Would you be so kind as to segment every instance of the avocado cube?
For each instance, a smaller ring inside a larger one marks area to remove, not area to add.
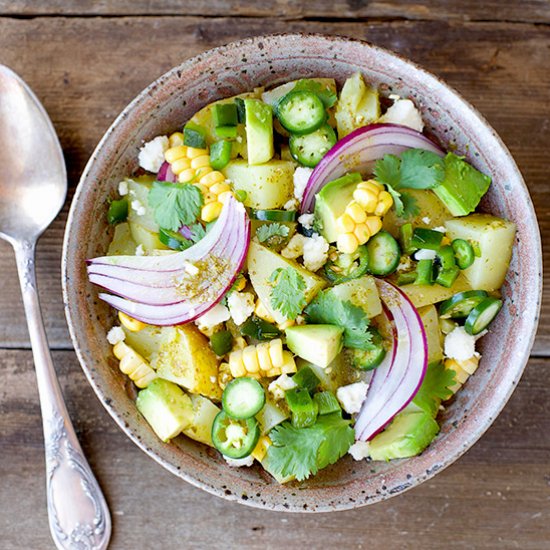
[[[212,401],[200,395],[191,395],[191,399],[193,411],[193,415],[191,423],[183,429],[183,433],[190,438],[213,447],[211,436],[212,427],[214,419],[220,410]]]
[[[257,99],[245,99],[245,124],[247,140],[248,158],[249,164],[253,165],[266,163],[272,158],[274,153],[273,134],[273,115],[271,106]]]
[[[443,359],[442,340],[442,335],[439,322],[439,318],[437,310],[434,305],[429,305],[418,309],[418,313],[420,317],[425,329],[428,347],[428,363],[439,362]]]
[[[305,325],[288,327],[285,331],[286,335],[288,348],[294,353],[300,357],[325,369],[331,363],[341,350],[342,346],[342,340],[343,328],[332,325],[320,325]]]
[[[405,409],[402,413],[398,414],[387,428],[370,441],[370,455],[373,460],[388,460],[411,457],[420,454],[431,442],[440,430],[437,421],[428,413],[423,411]]]
[[[491,178],[476,169],[460,157],[452,153],[448,153],[444,159],[445,165],[445,177],[442,183],[433,189],[435,193],[453,215],[454,216],[463,216],[474,212],[484,194],[486,193],[491,183]]]
[[[512,222],[486,214],[473,214],[466,217],[446,221],[447,236],[451,239],[463,239],[476,245],[480,252],[480,256],[475,258],[474,263],[462,272],[472,288],[491,292],[500,288],[504,281],[511,259],[516,230],[516,225]]]
[[[193,418],[193,409],[190,397],[183,392],[176,384],[160,379],[155,379],[147,388],[140,391],[136,401],[136,406],[160,439],[165,442],[175,437],[190,424]]]

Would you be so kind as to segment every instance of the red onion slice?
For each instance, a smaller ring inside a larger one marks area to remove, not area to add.
[[[177,176],[172,172],[171,167],[169,163],[165,161],[161,166],[157,174],[157,181],[166,181],[174,183],[178,182]]]
[[[384,362],[375,371],[364,402],[355,424],[356,439],[365,441],[370,440],[388,424],[413,399],[421,385],[426,372],[428,352],[425,330],[417,311],[405,294],[391,283],[377,279],[377,284],[383,303],[393,318],[396,332],[390,361]]]
[[[221,214],[214,226],[201,241],[184,251],[163,256],[113,256],[96,258],[88,261],[89,280],[118,296],[101,293],[100,298],[121,311],[145,323],[156,325],[169,325],[186,323],[195,319],[217,304],[234,282],[246,258],[250,234],[250,223],[243,205],[232,197],[225,204]],[[187,262],[194,264],[201,261],[207,263],[204,267],[208,272],[209,262],[224,262],[223,272],[199,274],[193,295],[185,295],[178,285],[184,279],[189,277]]]
[[[445,152],[420,132],[404,126],[393,124],[372,124],[365,127],[359,128],[338,142],[327,153],[315,168],[308,181],[302,200],[301,209],[302,213],[313,211],[316,195],[324,185],[350,171],[371,172],[375,161],[381,158],[386,154],[399,154],[408,149],[415,148],[421,148],[443,156]]]

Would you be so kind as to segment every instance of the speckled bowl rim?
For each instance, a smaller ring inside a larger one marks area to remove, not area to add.
[[[62,282],[65,311],[71,337],[81,366],[90,384],[103,405],[125,434],[142,450],[169,471],[195,486],[217,496],[230,500],[236,500],[246,505],[269,510],[299,512],[325,512],[352,509],[381,501],[404,492],[426,481],[461,457],[487,430],[506,404],[517,384],[527,363],[536,333],[539,318],[542,290],[542,253],[540,235],[535,213],[527,188],[511,154],[497,134],[481,114],[455,90],[415,63],[388,50],[358,39],[312,33],[278,33],[249,38],[208,50],[186,61],[162,75],[135,97],[115,120],[99,142],[85,168],[74,196],[69,213],[64,237],[62,263]],[[419,461],[417,470],[407,475],[404,482],[392,487],[383,486],[365,500],[350,502],[346,499],[321,501],[308,508],[291,504],[264,502],[251,498],[240,498],[235,494],[228,494],[222,487],[204,482],[199,474],[188,473],[178,468],[158,452],[148,447],[118,414],[116,404],[103,399],[103,394],[86,362],[82,343],[73,321],[78,312],[70,299],[73,291],[68,283],[71,269],[70,247],[71,229],[77,217],[77,207],[84,191],[84,186],[93,166],[101,156],[118,126],[123,123],[148,95],[174,78],[177,73],[205,61],[206,57],[221,55],[225,52],[285,38],[283,39],[326,41],[327,45],[354,43],[409,67],[422,79],[427,79],[434,87],[454,97],[462,109],[475,119],[484,135],[483,139],[492,139],[495,146],[510,164],[511,173],[520,186],[521,200],[526,201],[530,215],[528,232],[535,249],[539,251],[534,268],[539,274],[531,288],[532,297],[535,301],[530,337],[524,340],[517,356],[522,358],[509,367],[503,382],[495,391],[491,405],[482,408],[482,422],[474,422],[472,430],[466,434],[460,445],[456,445],[452,452],[439,461],[427,468]]]

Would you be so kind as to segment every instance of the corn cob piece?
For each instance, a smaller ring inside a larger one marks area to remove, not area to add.
[[[293,355],[289,352],[283,349],[281,339],[275,339],[268,342],[264,342],[256,345],[250,345],[241,350],[235,350],[230,353],[229,358],[229,367],[233,377],[250,376],[254,378],[269,377],[274,377],[284,373],[288,374],[296,372],[296,365]]]
[[[116,358],[120,360],[119,367],[124,374],[127,374],[137,387],[144,388],[148,386],[157,376],[155,372],[144,358],[129,346],[123,342],[118,342],[113,348],[113,352]]]

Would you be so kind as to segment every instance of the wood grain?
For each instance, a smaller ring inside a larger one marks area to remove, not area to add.
[[[95,398],[83,375],[73,352],[59,351],[54,357],[69,409],[84,449],[104,489],[112,511],[114,524],[112,549],[155,548],[155,541],[162,540],[162,550],[182,548],[293,548],[304,546],[311,548],[500,548],[544,549],[550,539],[550,467],[548,463],[550,440],[543,435],[550,433],[550,359],[532,360],[511,401],[486,435],[459,461],[432,480],[398,498],[366,508],[327,515],[288,515],[256,510],[215,498],[177,479],[147,457],[125,437]],[[0,474],[0,528],[3,550],[51,547],[45,508],[43,452],[40,418],[30,351],[0,351],[1,374],[0,399]]]
[[[273,19],[204,19],[188,17],[132,17],[128,18],[44,18],[19,20],[0,18],[0,61],[12,67],[26,79],[43,101],[59,133],[67,161],[72,190],[96,143],[120,110],[147,84],[174,65],[208,48],[247,36],[269,32],[298,31],[331,33],[361,38],[397,51],[420,63],[453,85],[486,116],[510,148],[524,174],[538,213],[543,239],[550,239],[550,212],[547,145],[550,141],[550,27],[524,24],[436,22],[381,22],[366,24],[303,22],[285,22]],[[60,255],[67,208],[39,243],[37,267],[44,314],[51,343],[56,348],[71,348],[63,313],[60,288]],[[8,244],[0,243],[0,279],[3,283],[0,298],[0,347],[27,348],[29,344],[19,298],[13,256]],[[533,351],[540,355],[550,355],[550,299],[544,299],[539,334]],[[550,282],[550,250],[546,249],[544,255],[546,282]]]
[[[318,0],[314,1],[280,0],[261,2],[253,0],[119,0],[101,1],[79,0],[51,0],[47,2],[38,2],[30,0],[0,0],[0,14],[23,16],[50,15],[106,15],[110,16],[129,15],[166,15],[252,17],[278,17],[292,19],[347,19],[354,20],[378,18],[385,19],[438,20],[532,22],[541,23],[550,21],[550,4],[545,0],[489,0],[485,1],[465,0],[458,2],[454,0],[429,0],[425,1],[403,0],[372,1],[366,0]]]

